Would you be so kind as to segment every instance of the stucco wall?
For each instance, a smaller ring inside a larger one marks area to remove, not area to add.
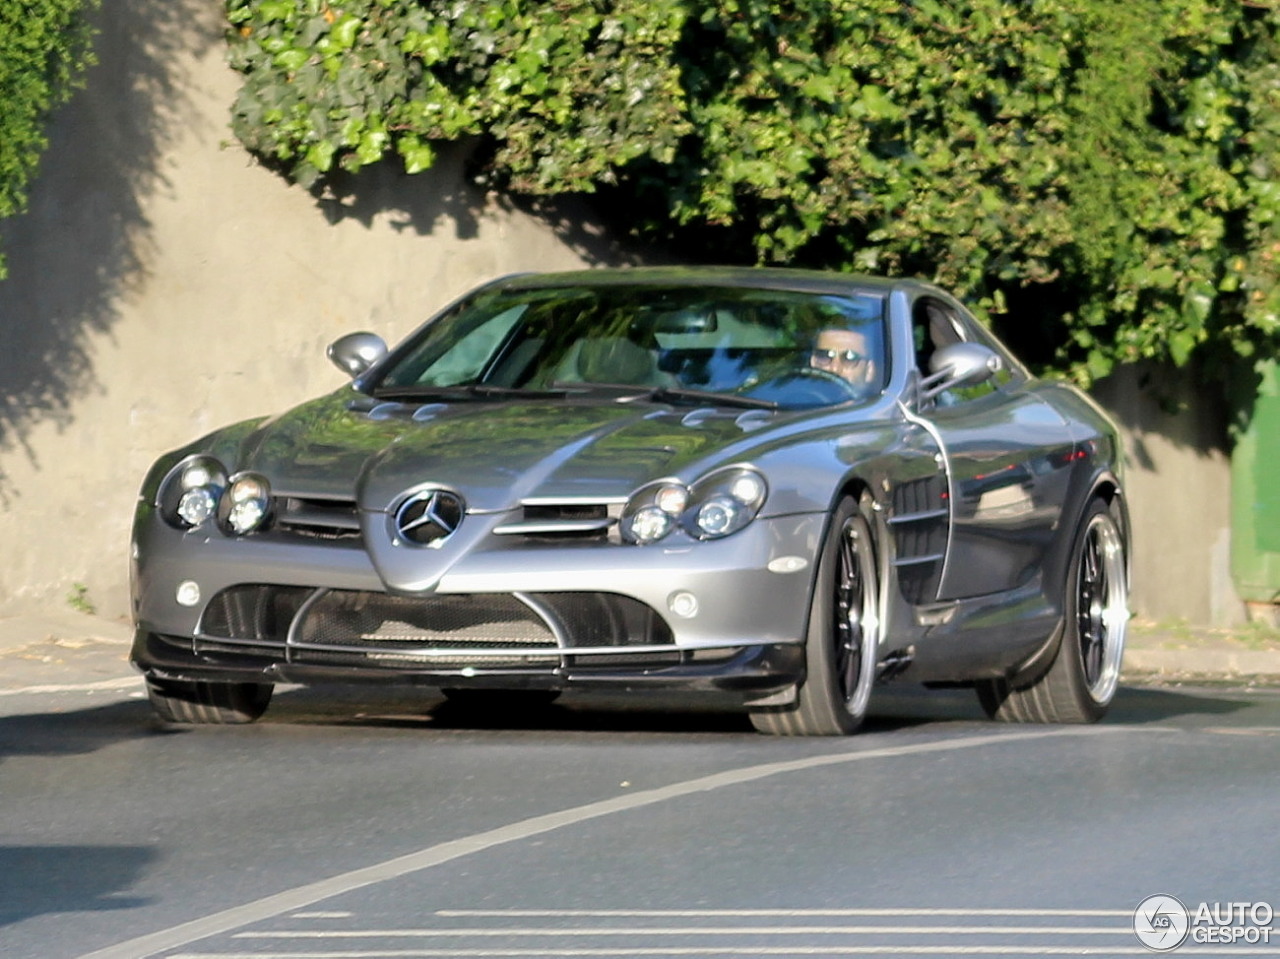
[[[570,235],[500,205],[464,184],[459,157],[448,157],[432,175],[406,178],[383,173],[361,179],[360,203],[321,203],[251,162],[231,138],[226,121],[238,80],[224,64],[219,5],[205,0],[106,0],[96,66],[85,90],[55,118],[50,147],[26,216],[0,224],[11,275],[0,287],[0,541],[7,545],[0,567],[0,615],[65,603],[78,584],[104,615],[125,615],[128,527],[139,480],[154,456],[222,423],[279,409],[342,383],[342,376],[323,359],[323,346],[345,331],[368,328],[394,340],[436,308],[479,280],[515,270],[568,267],[619,256],[579,221]],[[1100,394],[1125,420],[1136,534],[1136,607],[1146,615],[1206,622],[1239,618],[1226,575],[1226,458],[1213,450],[1201,412],[1161,415],[1133,377],[1121,376]]]

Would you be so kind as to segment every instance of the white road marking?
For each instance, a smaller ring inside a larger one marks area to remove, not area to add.
[[[306,912],[299,912],[292,915],[288,918],[301,920],[310,919],[343,919],[354,918],[354,913],[347,911],[310,911]]]
[[[795,957],[818,956],[1097,956],[1112,957],[1134,955],[1151,957],[1153,952],[1143,947],[1032,946],[1028,945],[1006,946],[993,945],[873,946],[844,945],[834,946],[734,946],[728,947],[641,947],[589,949],[485,948],[374,950],[278,953],[173,953],[166,959],[579,959],[613,959],[617,957],[694,956],[716,956],[734,959],[751,956],[784,956]],[[1252,956],[1272,956],[1280,953],[1247,947],[1197,947],[1193,955]]]
[[[24,695],[29,694],[48,694],[74,692],[87,692],[135,688],[142,686],[143,680],[141,676],[97,681],[88,683],[57,685],[44,685],[30,686],[11,689],[0,689],[0,696]]]
[[[723,918],[727,917],[750,918],[770,917],[787,918],[824,917],[1060,917],[1132,917],[1133,910],[1012,908],[847,908],[825,909],[756,909],[669,909],[659,910],[637,909],[563,909],[559,910],[539,909],[444,909],[433,912],[436,916],[452,918],[482,917],[489,918],[615,918],[636,917]]]
[[[232,938],[274,940],[296,939],[417,938],[575,937],[582,938],[629,936],[755,936],[806,935],[827,936],[880,934],[891,935],[1110,935],[1131,934],[1131,928],[1116,926],[1108,927],[898,926],[861,925],[857,926],[751,926],[701,927],[697,926],[651,927],[550,928],[508,927],[493,928],[473,927],[429,929],[281,930],[236,933]]]
[[[1031,731],[994,733],[949,740],[836,753],[733,769],[649,790],[634,792],[523,820],[425,848],[412,853],[301,886],[85,954],[79,959],[139,959],[300,909],[356,889],[406,876],[471,854],[595,819],[691,795],[795,772],[865,761],[978,748],[990,745],[1046,739],[1106,735],[1113,732],[1132,732],[1108,727],[1066,727]]]

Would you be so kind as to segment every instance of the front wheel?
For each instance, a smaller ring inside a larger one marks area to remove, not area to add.
[[[800,686],[794,703],[784,707],[765,707],[750,713],[756,730],[773,735],[846,735],[858,729],[865,717],[876,672],[876,662],[882,626],[877,556],[870,500],[845,497],[836,508],[820,559],[812,598],[806,642],[806,678]]]
[[[164,680],[147,676],[146,685],[151,705],[157,716],[165,722],[188,724],[242,724],[254,722],[264,714],[269,704],[273,690],[272,684]]]
[[[978,684],[977,691],[981,705],[991,718],[1007,722],[1088,723],[1097,721],[1106,713],[1117,690],[1129,614],[1128,601],[1127,547],[1120,527],[1105,501],[1098,499],[1092,502],[1077,531],[1065,584],[1063,633],[1055,659],[1038,679],[1016,688],[1003,678]]]

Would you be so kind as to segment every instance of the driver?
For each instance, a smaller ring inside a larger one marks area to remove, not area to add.
[[[810,366],[837,376],[860,388],[863,392],[871,392],[878,384],[879,373],[873,360],[867,338],[863,332],[841,328],[827,328],[818,333],[810,358]]]

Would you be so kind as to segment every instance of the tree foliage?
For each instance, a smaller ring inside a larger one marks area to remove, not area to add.
[[[50,111],[65,100],[81,79],[83,69],[92,61],[91,30],[85,17],[89,9],[97,6],[98,0],[4,0],[0,5],[0,218],[25,210],[28,184],[35,174],[40,157],[47,145],[43,127]],[[4,277],[4,261],[0,256],[0,278]]]
[[[1280,188],[1274,173],[1280,154],[1280,15],[1265,5],[1195,0],[679,0],[228,0],[232,64],[245,75],[232,123],[243,144],[305,186],[321,190],[331,175],[395,157],[412,173],[431,168],[439,141],[474,140],[480,173],[494,187],[529,197],[591,192],[637,231],[699,260],[777,263],[926,276],[960,292],[1030,357],[1088,381],[1120,362],[1203,358],[1224,363],[1274,350],[1280,337]]]

